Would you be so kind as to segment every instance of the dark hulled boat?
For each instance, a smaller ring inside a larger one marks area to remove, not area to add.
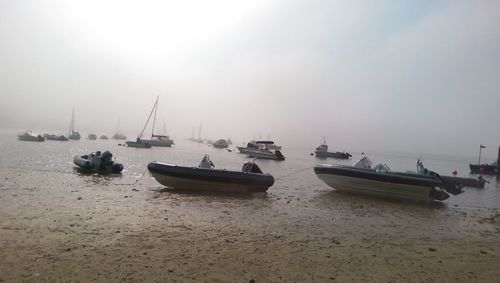
[[[148,164],[148,169],[152,176],[161,184],[168,187],[176,189],[217,191],[228,192],[264,192],[275,183],[272,175],[263,173],[257,165],[253,162],[246,162],[243,166],[242,171],[234,171],[215,169],[212,162],[209,159],[206,154],[199,167],[191,167],[181,166],[157,162],[152,162]]]

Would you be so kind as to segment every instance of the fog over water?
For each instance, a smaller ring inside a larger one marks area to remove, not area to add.
[[[286,146],[315,147],[325,135],[331,147],[340,150],[379,150],[469,155],[476,155],[480,143],[488,146],[483,151],[485,156],[495,157],[500,140],[500,3],[496,1],[241,1],[0,1],[0,127],[10,129],[67,132],[73,106],[76,112],[76,128],[86,136],[89,132],[113,134],[120,116],[122,129],[131,139],[142,129],[156,96],[160,96],[158,119],[160,131],[164,121],[170,135],[175,139],[186,139],[203,122],[203,136],[210,139],[229,138],[241,142],[254,138],[271,138]]]

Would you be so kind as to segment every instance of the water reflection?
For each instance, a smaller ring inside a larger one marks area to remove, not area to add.
[[[122,176],[122,174],[103,174],[94,172],[90,172],[74,166],[73,170],[74,174],[82,178],[85,182],[97,185],[105,185],[105,186],[109,185],[114,184],[116,180],[120,180]]]
[[[265,192],[251,193],[253,192],[233,192],[211,191],[195,190],[173,189],[165,187],[155,188],[150,191],[157,196],[154,198],[157,198],[167,194],[171,195],[175,195],[181,197],[197,197],[209,199],[237,199],[241,200],[248,199],[268,199],[268,194]]]

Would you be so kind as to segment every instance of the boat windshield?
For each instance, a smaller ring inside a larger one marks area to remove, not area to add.
[[[365,156],[358,161],[353,164],[353,167],[366,169],[370,169],[373,164],[373,162],[367,157]]]

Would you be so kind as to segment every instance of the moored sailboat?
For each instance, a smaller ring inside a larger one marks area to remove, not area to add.
[[[74,129],[75,120],[74,117],[75,116],[74,114],[75,112],[73,107],[72,118],[70,124],[70,130],[69,128],[68,138],[72,140],[79,140],[81,139],[81,135],[76,131]]]
[[[156,115],[158,104],[159,96],[158,96],[149,115],[149,116],[143,129],[135,141],[127,141],[126,144],[130,147],[148,148],[152,146],[165,147],[171,147],[175,142],[167,135],[159,135],[154,133],[155,122],[156,120]],[[153,114],[154,113],[152,129],[151,135],[151,139],[142,139],[142,136]]]

